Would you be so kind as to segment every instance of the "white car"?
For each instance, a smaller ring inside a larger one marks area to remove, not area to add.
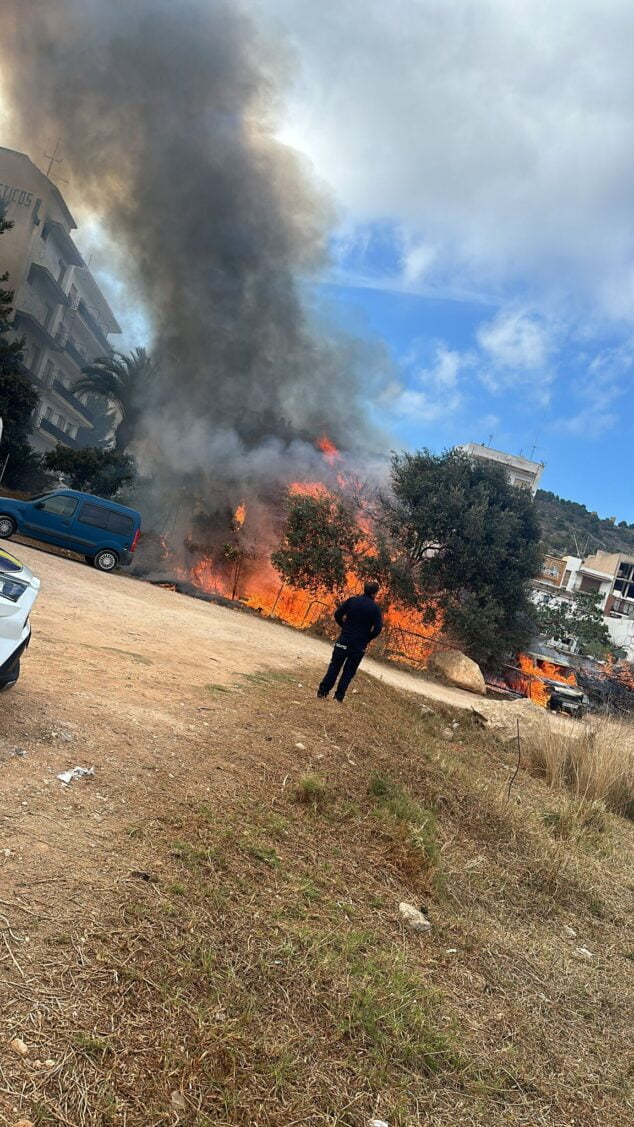
[[[30,613],[40,588],[40,581],[18,558],[0,547],[0,692],[16,683],[20,672],[20,659],[30,640],[31,630],[29,619]]]

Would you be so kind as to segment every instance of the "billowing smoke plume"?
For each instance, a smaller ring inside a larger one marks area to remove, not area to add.
[[[275,139],[275,107],[288,62],[284,52],[266,42],[235,0],[20,0],[2,0],[2,67],[16,130],[14,137],[29,154],[38,154],[60,137],[71,204],[80,201],[94,209],[119,247],[153,321],[161,375],[148,400],[141,446],[143,464],[165,479],[188,472],[204,474],[218,502],[236,503],[246,488],[257,493],[311,465],[314,440],[324,431],[343,448],[362,450],[368,440],[358,383],[359,354],[355,345],[311,328],[301,297],[301,280],[322,265],[331,215],[329,201],[313,186],[299,156]]]

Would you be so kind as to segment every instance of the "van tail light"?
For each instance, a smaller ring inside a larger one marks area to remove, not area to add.
[[[137,546],[140,534],[140,529],[137,529],[134,535],[132,543],[130,549],[131,552],[134,552]]]

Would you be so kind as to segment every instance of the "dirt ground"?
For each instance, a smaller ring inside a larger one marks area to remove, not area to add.
[[[561,1013],[569,1013],[571,983],[578,992],[569,1018],[580,1038],[586,1026],[579,1016],[586,1004],[604,1027],[572,1054],[582,1075],[600,1040],[611,1061],[609,1102],[594,1078],[574,1111],[575,1072],[556,1111],[551,1091],[516,1085],[521,1105],[501,1103],[497,1119],[477,1092],[456,1116],[449,1087],[423,1097],[444,1102],[433,1117],[426,1101],[415,1123],[582,1125],[619,1122],[623,1010],[619,976],[630,970],[623,946],[621,852],[586,860],[588,889],[575,883],[567,855],[532,853],[544,830],[541,815],[527,834],[520,822],[533,794],[537,812],[544,802],[541,785],[522,780],[523,806],[506,802],[512,761],[486,751],[484,765],[506,805],[490,807],[475,794],[451,796],[452,770],[461,770],[467,744],[447,745],[433,728],[447,722],[432,715],[428,734],[415,732],[421,714],[362,675],[345,707],[315,699],[315,682],[328,657],[328,644],[279,626],[120,576],[102,575],[86,566],[20,545],[17,552],[43,581],[33,617],[33,639],[18,686],[0,698],[0,765],[3,801],[0,816],[0,1125],[11,1127],[21,1118],[76,1127],[184,1125],[365,1124],[371,1111],[296,1115],[267,1110],[201,1114],[209,1100],[186,1071],[204,1068],[197,1051],[202,1028],[196,1008],[188,1041],[178,1032],[185,978],[196,960],[189,947],[205,931],[214,954],[238,927],[246,930],[236,949],[254,959],[253,922],[284,902],[287,875],[305,858],[301,895],[313,902],[307,879],[336,820],[314,828],[306,842],[280,827],[277,810],[298,771],[324,773],[341,792],[341,841],[350,839],[351,871],[343,873],[332,904],[348,927],[357,882],[362,891],[354,911],[398,952],[403,942],[390,905],[425,892],[375,840],[373,815],[365,810],[368,772],[401,764],[404,782],[418,771],[434,805],[455,817],[440,844],[450,896],[436,897],[444,923],[425,955],[425,974],[438,977],[447,993],[447,1022],[462,1019],[463,980],[447,984],[447,953],[464,946],[479,983],[535,956],[534,1001],[525,1035],[535,1052],[549,1054],[546,974],[554,974]],[[508,1003],[508,1037],[525,1020],[510,977],[493,992],[483,989],[488,1012],[472,1028],[496,1030]],[[363,669],[395,685],[470,708],[474,698],[368,661]],[[287,851],[281,870],[270,843],[247,840],[246,802],[252,802]],[[569,956],[561,927],[572,919],[583,943],[607,953],[595,970]],[[191,996],[219,1006],[230,979],[223,963],[215,979],[206,962],[205,978]],[[156,1004],[153,958],[164,950],[166,959],[181,951],[166,994]],[[95,768],[94,778],[62,785],[55,776],[76,765]],[[219,836],[204,852],[204,881],[198,870],[200,826],[193,816]],[[224,852],[233,839],[240,867],[226,880]],[[340,1057],[337,1041],[312,1070],[315,1076]],[[439,767],[420,757],[425,741],[438,744]],[[153,1052],[154,1031],[164,1027],[172,1048]],[[222,887],[211,886],[208,860],[216,851]],[[111,1064],[104,1047],[113,1037],[126,1056]],[[130,991],[148,989],[154,999],[144,1011]],[[334,1106],[343,1089],[337,1077],[323,1105]],[[496,859],[512,854],[517,870],[496,870]],[[144,1103],[150,1079],[158,1107],[150,1114]],[[202,1111],[187,1117],[179,1111],[181,1097]],[[18,1036],[29,1050],[22,1059],[9,1045]],[[411,732],[416,743],[414,758],[400,744]],[[230,1068],[222,1100],[237,1088]],[[255,867],[250,884],[242,867],[245,855]],[[507,1052],[496,1034],[489,1055]],[[343,855],[338,839],[324,862]],[[470,749],[468,779],[479,777]],[[109,1087],[124,1093],[108,1108]],[[382,883],[388,891],[388,909],[379,904]],[[542,963],[544,943],[555,971]],[[303,1003],[300,990],[295,1021],[300,1023]],[[413,1119],[389,1115],[396,1127]],[[283,1000],[286,978],[274,987]],[[362,886],[375,873],[377,889]],[[245,902],[257,904],[252,920]]]
[[[245,684],[264,670],[301,670],[302,683],[294,685],[288,710],[297,717],[297,740],[302,741],[302,712],[315,697],[315,684],[328,659],[329,644],[281,626],[136,581],[125,574],[104,575],[89,567],[21,544],[15,548],[43,583],[32,617],[33,634],[17,687],[0,697],[0,764],[3,799],[0,819],[0,912],[8,912],[4,926],[12,929],[35,918],[76,921],[91,909],[95,891],[105,893],[128,875],[122,872],[115,842],[134,820],[136,811],[160,806],[166,793],[208,795],[238,788],[242,769],[232,740],[224,753],[215,743],[212,766],[207,752],[220,706],[223,728],[235,712],[235,744],[250,724],[240,707],[240,693],[224,694],[226,685]],[[475,698],[367,660],[363,668],[383,680],[468,708]],[[73,766],[95,767],[95,780],[63,786],[55,776]],[[15,949],[6,947],[8,932],[4,933],[6,965],[14,969]],[[28,933],[19,946],[25,956],[29,950]],[[329,712],[340,707],[328,701]]]

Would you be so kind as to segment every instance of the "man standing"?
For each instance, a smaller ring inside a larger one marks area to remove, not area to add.
[[[317,697],[326,698],[336,682],[341,671],[341,675],[335,694],[335,699],[341,703],[344,699],[347,689],[359,666],[368,643],[379,635],[382,629],[382,614],[375,600],[380,585],[373,581],[365,583],[363,595],[349,598],[336,609],[334,617],[341,630],[339,638],[335,644],[330,664],[317,692]]]

